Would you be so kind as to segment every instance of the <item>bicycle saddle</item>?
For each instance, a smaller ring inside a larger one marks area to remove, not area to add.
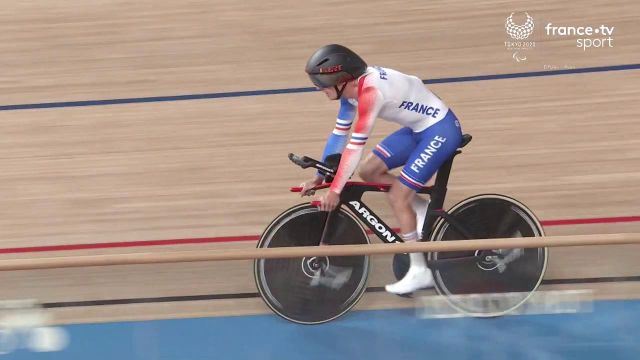
[[[472,140],[472,136],[469,134],[463,134],[462,138],[462,142],[459,148],[463,148],[464,147]]]

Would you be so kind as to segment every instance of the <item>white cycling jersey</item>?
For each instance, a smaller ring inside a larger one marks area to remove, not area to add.
[[[405,74],[392,69],[379,67],[368,67],[366,72],[358,78],[358,99],[347,99],[348,103],[357,108],[358,117],[353,126],[351,137],[342,156],[340,166],[331,186],[331,190],[340,193],[349,177],[353,174],[361,158],[364,147],[378,117],[396,123],[402,126],[411,128],[415,132],[420,132],[435,124],[444,118],[449,111],[447,105],[424,85],[421,79],[415,76]],[[344,119],[339,116],[333,134],[345,136],[351,128],[353,119]],[[341,109],[341,113],[352,114],[352,112]]]

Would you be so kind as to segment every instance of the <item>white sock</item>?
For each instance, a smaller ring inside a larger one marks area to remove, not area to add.
[[[413,268],[417,270],[422,270],[426,268],[426,262],[423,253],[409,253],[410,261],[410,269]],[[406,242],[413,242],[417,241],[418,237],[418,233],[415,231],[408,233],[404,234],[400,234],[401,238]]]
[[[426,261],[423,253],[411,253],[409,254],[410,258],[410,269],[414,268],[417,270],[423,270],[427,268],[426,263]]]
[[[413,242],[417,241],[418,237],[418,235],[417,231],[413,231],[408,233],[402,234],[400,234],[400,236],[404,242]]]

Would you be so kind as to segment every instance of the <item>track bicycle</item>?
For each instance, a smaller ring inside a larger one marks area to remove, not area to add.
[[[531,296],[540,284],[545,273],[548,256],[548,248],[528,248],[426,253],[427,264],[433,273],[436,291],[454,308],[463,313],[478,317],[500,316],[518,308]],[[369,256],[357,256],[308,257],[285,259],[257,259],[254,263],[254,275],[259,294],[268,306],[278,315],[293,322],[303,324],[318,324],[333,320],[348,312],[364,294],[370,267]],[[370,240],[364,225],[384,243],[402,242],[400,236],[382,219],[361,200],[364,192],[388,192],[391,184],[383,184],[349,181],[341,193],[339,206],[331,212],[319,211],[317,202],[307,202],[289,208],[274,219],[263,232],[258,243],[258,248],[360,244],[369,244]],[[480,194],[463,200],[447,210],[443,209],[449,177],[454,159],[471,140],[472,136],[465,134],[458,151],[438,169],[434,186],[422,187],[418,193],[431,195],[421,237],[425,241],[450,241],[475,239],[531,237],[544,236],[543,228],[533,212],[520,202],[508,196],[497,194]],[[339,164],[339,154],[331,155],[323,162],[304,156],[289,155],[289,160],[303,168],[315,168],[325,176],[325,182],[313,190],[328,189]],[[393,261],[393,271],[396,279],[401,279],[409,269],[409,254],[395,254]],[[499,301],[478,301],[477,295],[510,294]],[[292,187],[291,192],[301,192],[301,187]]]

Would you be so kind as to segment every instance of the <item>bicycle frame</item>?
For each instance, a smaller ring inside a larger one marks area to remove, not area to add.
[[[365,192],[388,192],[391,186],[386,184],[364,183],[353,182],[347,184],[341,194],[339,206],[343,204],[382,241],[387,243],[402,242],[400,236],[392,229],[363,202],[361,198]],[[462,151],[458,150],[439,170],[437,174],[435,184],[430,187],[424,187],[416,193],[429,194],[431,199],[427,211],[423,228],[421,239],[428,239],[434,224],[441,217],[447,221],[467,239],[472,238],[463,226],[446,212],[443,208],[447,190],[448,181],[454,157]],[[331,213],[326,221],[330,221]]]
[[[361,200],[365,192],[388,192],[391,187],[391,184],[385,184],[349,181],[345,186],[340,196],[340,201],[335,210],[328,213],[320,240],[320,244],[326,244],[325,235],[333,217],[338,213],[337,209],[344,205],[349,211],[372,231],[382,242],[389,243],[402,242],[402,238]],[[424,187],[416,193],[423,194],[429,194],[431,200],[429,204],[422,229],[420,241],[424,241],[430,237],[437,219],[442,218],[457,231],[465,239],[474,239],[473,235],[458,221],[443,208],[454,158],[463,151],[457,149],[453,156],[442,165],[438,171],[434,185]],[[307,157],[298,157],[289,153],[289,159],[303,168],[314,167],[329,177],[336,171],[326,164]],[[447,263],[462,261],[476,261],[492,251],[486,250],[481,250],[470,256],[462,256],[428,261],[429,267],[435,267]],[[327,189],[331,184],[316,185],[313,190]],[[295,187],[290,190],[299,193],[303,188]],[[311,201],[315,205],[319,205],[319,201]],[[472,139],[469,137],[462,146]]]
[[[340,201],[336,209],[343,205],[364,224],[382,241],[386,243],[393,243],[402,242],[401,237],[389,226],[370,208],[362,201],[362,197],[365,192],[388,192],[392,185],[386,184],[359,182],[347,182],[340,196]],[[447,191],[447,187],[450,173],[455,156],[462,152],[458,149],[451,158],[441,166],[437,174],[435,184],[430,187],[424,187],[416,193],[425,193],[430,195],[431,200],[428,207],[422,232],[421,241],[429,238],[437,219],[442,218],[461,234],[465,240],[474,238],[462,224],[445,211],[443,207]],[[488,251],[484,250],[472,256],[465,256],[429,261],[430,267],[461,260],[464,261],[475,260],[482,257]],[[326,230],[330,225],[332,217],[339,211],[335,210],[328,213],[320,243],[326,245],[325,236]],[[324,184],[313,188],[316,190],[328,188],[331,184]],[[297,187],[290,190],[298,193],[302,189]],[[318,200],[311,203],[318,205]],[[316,167],[316,164],[311,164],[310,167]],[[317,165],[325,165],[318,162]]]

